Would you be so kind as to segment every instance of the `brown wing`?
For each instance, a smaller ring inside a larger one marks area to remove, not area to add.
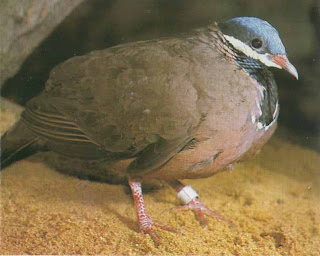
[[[190,78],[190,74],[193,70],[194,66],[190,58],[190,49],[194,46],[178,39],[130,44],[71,59],[59,65],[52,70],[44,93],[28,105],[29,110],[25,112],[25,119],[33,130],[45,137],[53,137],[59,140],[84,143],[102,147],[111,154],[137,158],[131,166],[129,171],[134,173],[145,172],[155,169],[165,163],[185,145],[192,138],[192,132],[199,124],[202,114],[198,106],[199,95]]]
[[[80,128],[76,122],[77,117],[73,120],[62,114],[57,112],[47,104],[51,101],[41,97],[31,100],[22,115],[23,120],[28,126],[32,130],[41,137],[46,139],[49,143],[51,149],[70,156],[92,159],[103,158],[113,160],[127,158],[136,158],[128,168],[128,173],[141,173],[151,171],[164,164],[172,158],[176,153],[180,151],[191,138],[180,138],[172,140],[167,140],[155,135],[151,142],[147,143],[140,143],[140,145],[131,144],[127,149],[122,152],[114,152],[106,150],[106,148],[93,139]],[[116,140],[120,137],[110,130],[108,131],[114,135],[110,137],[110,141],[113,137]]]
[[[28,105],[22,116],[23,120],[32,131],[48,141],[51,149],[67,155],[91,159],[104,158],[111,160],[127,158],[136,158],[131,164],[128,169],[128,173],[141,173],[151,171],[164,164],[172,158],[176,153],[180,151],[191,138],[180,138],[173,140],[168,140],[158,137],[154,138],[154,143],[149,143],[145,148],[138,148],[133,144],[124,152],[112,152],[108,151],[100,144],[91,138],[74,122],[64,115],[54,111],[54,107],[50,110],[50,105],[44,105],[44,101],[47,103],[51,101],[45,101],[40,97],[32,100]]]

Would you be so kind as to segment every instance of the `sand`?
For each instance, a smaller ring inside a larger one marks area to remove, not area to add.
[[[195,218],[192,212],[174,212],[170,210],[179,204],[174,191],[164,183],[159,189],[154,189],[145,194],[146,207],[153,219],[165,225],[181,229],[179,234],[156,229],[163,243],[157,247],[148,235],[139,234],[133,201],[127,188],[122,185],[113,185],[80,179],[60,173],[48,167],[45,163],[29,159],[20,161],[5,169],[1,174],[1,254],[70,254],[183,255],[251,255],[255,254],[274,255],[320,255],[320,162],[319,153],[288,142],[276,136],[262,149],[261,154],[246,162],[237,164],[234,171],[226,171],[210,178],[198,180],[184,180],[198,191],[201,201],[209,207],[219,212],[235,223],[236,227],[230,227],[224,222],[208,217],[208,228],[204,229]],[[1,133],[18,117],[11,110],[7,109],[1,113]]]

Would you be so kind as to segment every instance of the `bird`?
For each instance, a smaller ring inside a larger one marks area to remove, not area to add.
[[[2,136],[1,163],[3,169],[14,162],[41,151],[53,151],[64,156],[85,161],[97,161],[104,164],[106,173],[111,173],[127,180],[132,192],[140,231],[151,236],[156,243],[161,241],[154,227],[171,231],[174,229],[166,227],[153,220],[147,212],[143,198],[142,183],[153,179],[168,183],[176,192],[181,204],[178,210],[192,210],[199,221],[206,224],[206,215],[234,224],[223,216],[207,207],[200,201],[198,193],[191,187],[182,183],[180,179],[196,179],[208,177],[232,167],[236,163],[256,154],[269,139],[276,129],[279,110],[277,87],[271,68],[284,69],[298,80],[298,72],[290,62],[278,31],[266,21],[253,17],[236,17],[219,23],[213,22],[206,26],[181,34],[170,37],[122,44],[107,49],[94,51],[82,56],[75,56],[56,66],[51,71],[43,92],[28,102],[20,120]]]

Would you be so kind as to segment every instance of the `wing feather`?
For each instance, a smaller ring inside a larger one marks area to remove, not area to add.
[[[24,121],[28,126],[31,129],[36,133],[49,139],[58,140],[63,140],[71,142],[79,142],[92,143],[100,147],[100,145],[89,138],[77,125],[72,122],[67,120],[65,116],[32,109],[28,107],[24,113],[23,111],[22,117]]]

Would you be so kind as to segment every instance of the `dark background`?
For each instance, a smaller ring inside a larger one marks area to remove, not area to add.
[[[139,40],[143,40],[168,36],[207,24],[213,21],[221,21],[237,16],[255,16],[266,20],[277,28],[286,47],[290,60],[298,70],[300,77],[298,82],[289,74],[280,70],[274,70],[279,88],[281,111],[279,120],[280,128],[277,135],[316,149],[320,150],[320,23],[320,0],[270,0],[266,1],[248,0],[118,0],[89,0],[78,6],[50,36],[40,44],[24,63],[17,75],[7,81],[2,88],[1,95],[23,105],[30,99],[42,91],[51,69],[57,64],[75,55],[82,55],[93,50],[102,49],[122,43]]]

